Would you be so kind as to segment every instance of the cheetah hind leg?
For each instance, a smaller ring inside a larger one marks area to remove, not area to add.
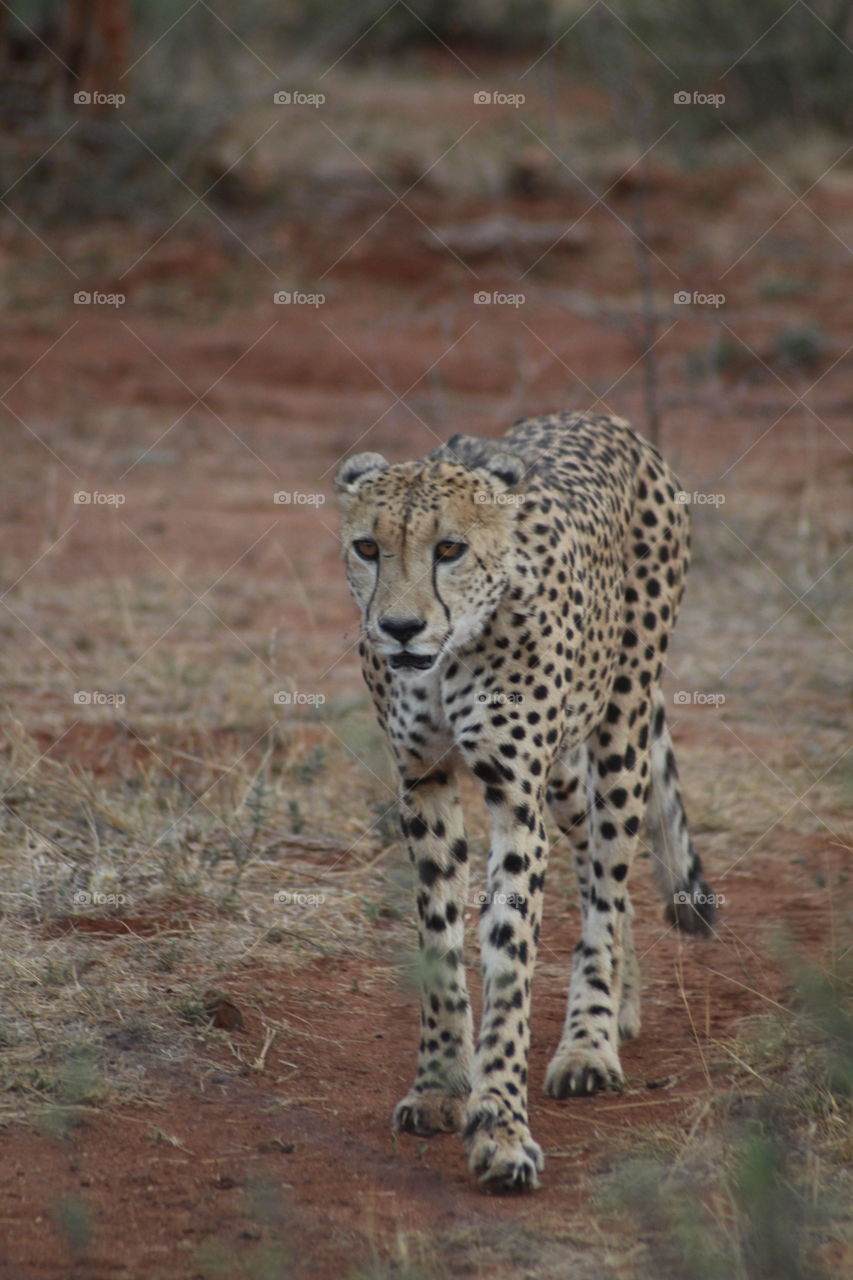
[[[596,1001],[595,990],[587,991],[585,984],[589,975],[601,986],[595,965],[589,971],[590,952],[581,941],[575,949],[572,962],[569,999],[563,1035],[547,1069],[544,1087],[547,1094],[560,1099],[570,1094],[584,1095],[621,1083],[622,1071],[614,1038],[608,1043],[590,1036],[584,1022],[584,1007]],[[593,866],[591,847],[589,755],[585,744],[556,762],[549,779],[548,800],[555,822],[571,842],[578,880],[582,922],[585,933],[599,913],[590,913]],[[636,959],[630,925],[631,911],[626,892],[625,911],[621,917],[624,952],[613,975],[617,990],[621,986],[618,1007],[618,1029],[620,1040],[638,1034],[640,1022],[640,998]]]
[[[625,897],[625,917],[623,923],[623,946],[620,1001],[618,1019],[618,1030],[621,1043],[639,1036],[641,1024],[640,1001],[640,976],[633,931],[633,908],[627,891]]]

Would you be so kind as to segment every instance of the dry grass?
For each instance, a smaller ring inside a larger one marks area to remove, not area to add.
[[[0,1116],[21,1118],[49,1101],[106,1105],[128,1099],[149,1100],[158,1089],[156,1065],[188,1056],[193,1038],[192,1021],[203,1022],[199,993],[258,961],[286,969],[343,949],[364,956],[365,928],[378,912],[393,913],[380,868],[391,837],[390,820],[377,788],[365,787],[332,713],[328,735],[317,722],[291,721],[264,734],[261,725],[215,739],[198,727],[184,746],[181,733],[156,734],[155,717],[134,718],[134,729],[101,723],[93,757],[119,760],[119,769],[106,772],[45,753],[19,723],[10,726],[2,772],[3,807],[0,834],[2,968],[0,972],[3,1091]],[[84,1048],[91,1077],[71,1100],[65,1075]],[[332,799],[350,791],[349,817],[329,822]],[[366,741],[371,735],[363,709],[344,717]],[[98,919],[117,931],[106,936],[91,932]]]
[[[791,1010],[744,1020],[738,1038],[711,1046],[733,1064],[728,1089],[709,1088],[706,1097],[695,1101],[684,1141],[643,1142],[599,1193],[601,1205],[636,1226],[643,1244],[642,1262],[627,1274],[645,1277],[651,1267],[685,1280],[713,1280],[718,1277],[812,1280],[848,1273],[853,1255],[853,1181],[850,1174],[853,1083],[853,1022],[850,1014],[853,985],[849,957],[828,956],[826,969],[807,966],[784,955],[780,959],[790,971],[795,993]]]

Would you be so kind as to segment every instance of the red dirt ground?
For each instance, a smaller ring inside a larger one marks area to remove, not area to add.
[[[399,1232],[438,1233],[510,1220],[533,1228],[600,1214],[587,1200],[585,1175],[612,1169],[607,1139],[626,1139],[663,1128],[687,1138],[699,1099],[726,1092],[732,1065],[720,1048],[747,1015],[769,1011],[786,996],[785,980],[768,954],[771,932],[781,927],[804,954],[821,954],[827,897],[807,872],[827,871],[825,849],[800,850],[797,858],[778,851],[771,890],[759,872],[739,876],[713,941],[683,940],[664,927],[643,866],[636,873],[637,938],[644,976],[644,1030],[622,1053],[629,1086],[624,1094],[558,1103],[538,1092],[549,1054],[560,1036],[574,920],[549,897],[534,993],[531,1123],[547,1157],[542,1191],[519,1202],[481,1194],[471,1182],[460,1141],[450,1134],[427,1141],[391,1135],[388,1122],[392,1107],[409,1086],[417,1019],[411,995],[390,983],[387,966],[344,958],[321,961],[288,976],[262,969],[244,971],[228,991],[246,1014],[246,1031],[232,1036],[245,1064],[257,1059],[267,1026],[278,1032],[260,1073],[207,1044],[196,1072],[184,1064],[169,1081],[170,1100],[153,1108],[86,1114],[64,1141],[19,1129],[6,1133],[0,1184],[0,1217],[5,1229],[0,1275],[7,1277],[84,1277],[88,1280],[139,1280],[143,1277],[208,1277],[202,1247],[215,1241],[247,1264],[263,1242],[285,1240],[294,1276],[338,1280],[360,1258],[392,1249]],[[53,1216],[59,1198],[83,1195],[94,1213],[93,1246],[74,1268]],[[246,1192],[266,1181],[279,1203],[274,1222],[259,1222],[247,1204]]]

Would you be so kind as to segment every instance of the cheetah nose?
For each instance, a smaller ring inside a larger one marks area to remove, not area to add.
[[[425,629],[425,622],[414,618],[404,619],[384,618],[379,623],[380,629],[404,646],[416,635]]]

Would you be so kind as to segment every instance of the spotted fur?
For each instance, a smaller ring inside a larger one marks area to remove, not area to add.
[[[687,507],[675,500],[679,484],[656,450],[617,418],[559,414],[518,422],[500,442],[460,435],[422,460],[392,466],[379,454],[360,454],[342,463],[336,481],[344,512],[343,537],[349,583],[363,614],[363,672],[394,753],[401,781],[402,825],[417,883],[418,931],[422,965],[420,1044],[414,1086],[394,1111],[393,1127],[420,1135],[460,1128],[476,1175],[494,1189],[535,1188],[544,1158],[528,1127],[527,1070],[531,981],[539,937],[547,855],[545,803],[572,845],[579,883],[582,930],[572,966],[565,1030],[545,1075],[545,1090],[554,1097],[589,1093],[622,1081],[618,1044],[640,1030],[640,999],[627,883],[644,820],[669,921],[690,932],[709,931],[713,900],[690,842],[660,687],[664,658],[684,589],[689,553]],[[476,1045],[462,960],[469,856],[456,780],[463,765],[481,781],[493,833],[480,926],[485,1005]]]

